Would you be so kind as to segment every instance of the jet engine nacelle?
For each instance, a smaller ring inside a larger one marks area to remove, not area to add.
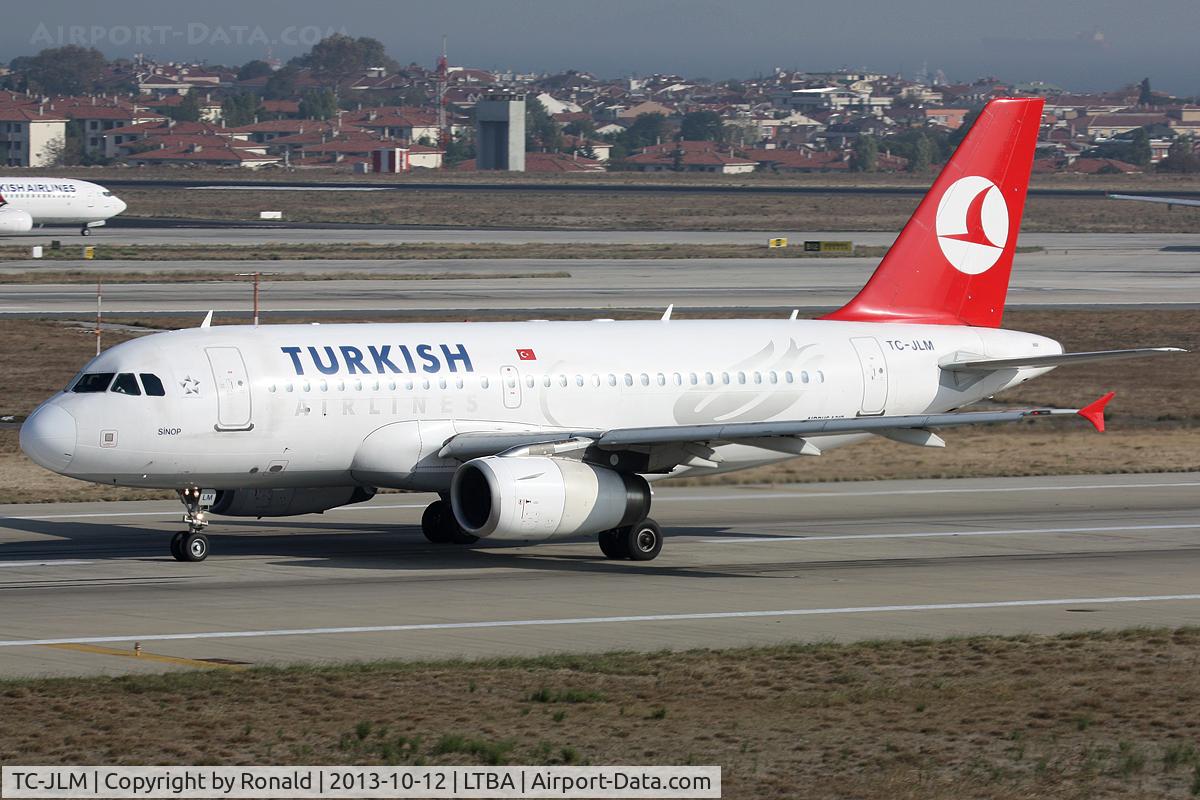
[[[211,513],[228,516],[263,517],[288,516],[323,512],[329,509],[370,500],[374,495],[376,490],[362,487],[328,487],[311,489],[276,488],[272,489],[243,489],[218,491],[216,501],[210,509]]]
[[[642,477],[618,472],[578,461],[546,457],[505,457],[489,456],[468,461],[455,472],[451,489],[451,502],[456,521],[469,535],[500,540],[539,541],[579,534],[591,534],[639,522],[649,512],[651,497],[649,486]]]
[[[21,233],[30,231],[33,227],[33,220],[31,215],[25,211],[13,208],[0,208],[0,233]]]

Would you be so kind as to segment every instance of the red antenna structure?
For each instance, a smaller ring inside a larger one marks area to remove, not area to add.
[[[447,38],[443,34],[442,41],[442,52],[437,62],[436,79],[436,85],[438,118],[439,146],[444,152],[450,142],[450,133],[448,129],[446,113],[446,97],[448,86],[448,63],[446,51]],[[445,162],[443,157],[443,167]]]

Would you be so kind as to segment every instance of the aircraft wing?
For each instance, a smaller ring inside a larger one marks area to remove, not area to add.
[[[1124,195],[1126,194],[1108,194],[1107,197],[1111,199],[1161,203],[1170,205],[1193,206],[1200,206],[1200,199],[1190,198],[1174,198],[1154,196]]]
[[[605,430],[580,430],[462,433],[448,439],[438,453],[440,457],[464,461],[479,457],[504,454],[523,448],[540,448],[538,455],[589,448],[612,451],[674,445],[698,445],[704,448],[711,443],[742,443],[783,452],[804,453],[804,437],[828,435],[873,433],[908,443],[941,446],[941,441],[930,429],[967,425],[1018,422],[1030,418],[1080,415],[1102,431],[1104,427],[1103,409],[1114,396],[1111,392],[1081,409],[1040,408],[1005,411],[964,412],[832,419],[620,428]],[[810,452],[819,454],[819,448],[814,446]]]
[[[1071,364],[1097,361],[1144,357],[1150,355],[1188,352],[1181,348],[1169,347],[1066,353],[1042,356],[1030,356],[1002,359],[985,359],[952,361],[939,365],[942,370],[952,372],[985,372],[1013,368],[1050,367]]]

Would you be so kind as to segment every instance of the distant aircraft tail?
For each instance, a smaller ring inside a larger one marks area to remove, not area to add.
[[[1035,98],[993,100],[987,104],[866,285],[849,304],[823,318],[850,321],[881,321],[1000,327],[1041,118],[1043,100]]]

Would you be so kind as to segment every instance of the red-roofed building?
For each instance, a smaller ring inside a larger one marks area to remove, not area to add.
[[[525,172],[548,173],[591,173],[604,172],[606,167],[600,162],[592,159],[561,153],[526,152],[525,157]],[[473,171],[477,169],[476,161],[473,159],[457,163],[453,169],[460,171]]]
[[[670,143],[647,148],[640,153],[626,158],[622,165],[634,171],[649,172],[679,171],[690,172],[707,172],[725,174],[740,174],[752,172],[758,167],[755,161],[734,155],[728,148],[721,149],[712,142],[683,141],[676,143]]]
[[[0,155],[8,167],[39,167],[53,165],[58,160],[65,145],[67,120],[65,116],[54,112],[47,112],[36,106],[10,106],[0,108]]]
[[[178,147],[154,149],[128,155],[122,161],[137,166],[160,165],[238,167],[255,168],[280,163],[280,157],[273,155],[267,155],[253,150],[225,145],[207,146],[193,143]]]
[[[222,137],[228,141],[247,141],[250,135],[237,129],[226,128],[204,122],[177,122],[172,119],[158,122],[147,122],[113,128],[104,133],[106,157],[115,158],[127,152],[131,143],[155,136],[215,136]]]

